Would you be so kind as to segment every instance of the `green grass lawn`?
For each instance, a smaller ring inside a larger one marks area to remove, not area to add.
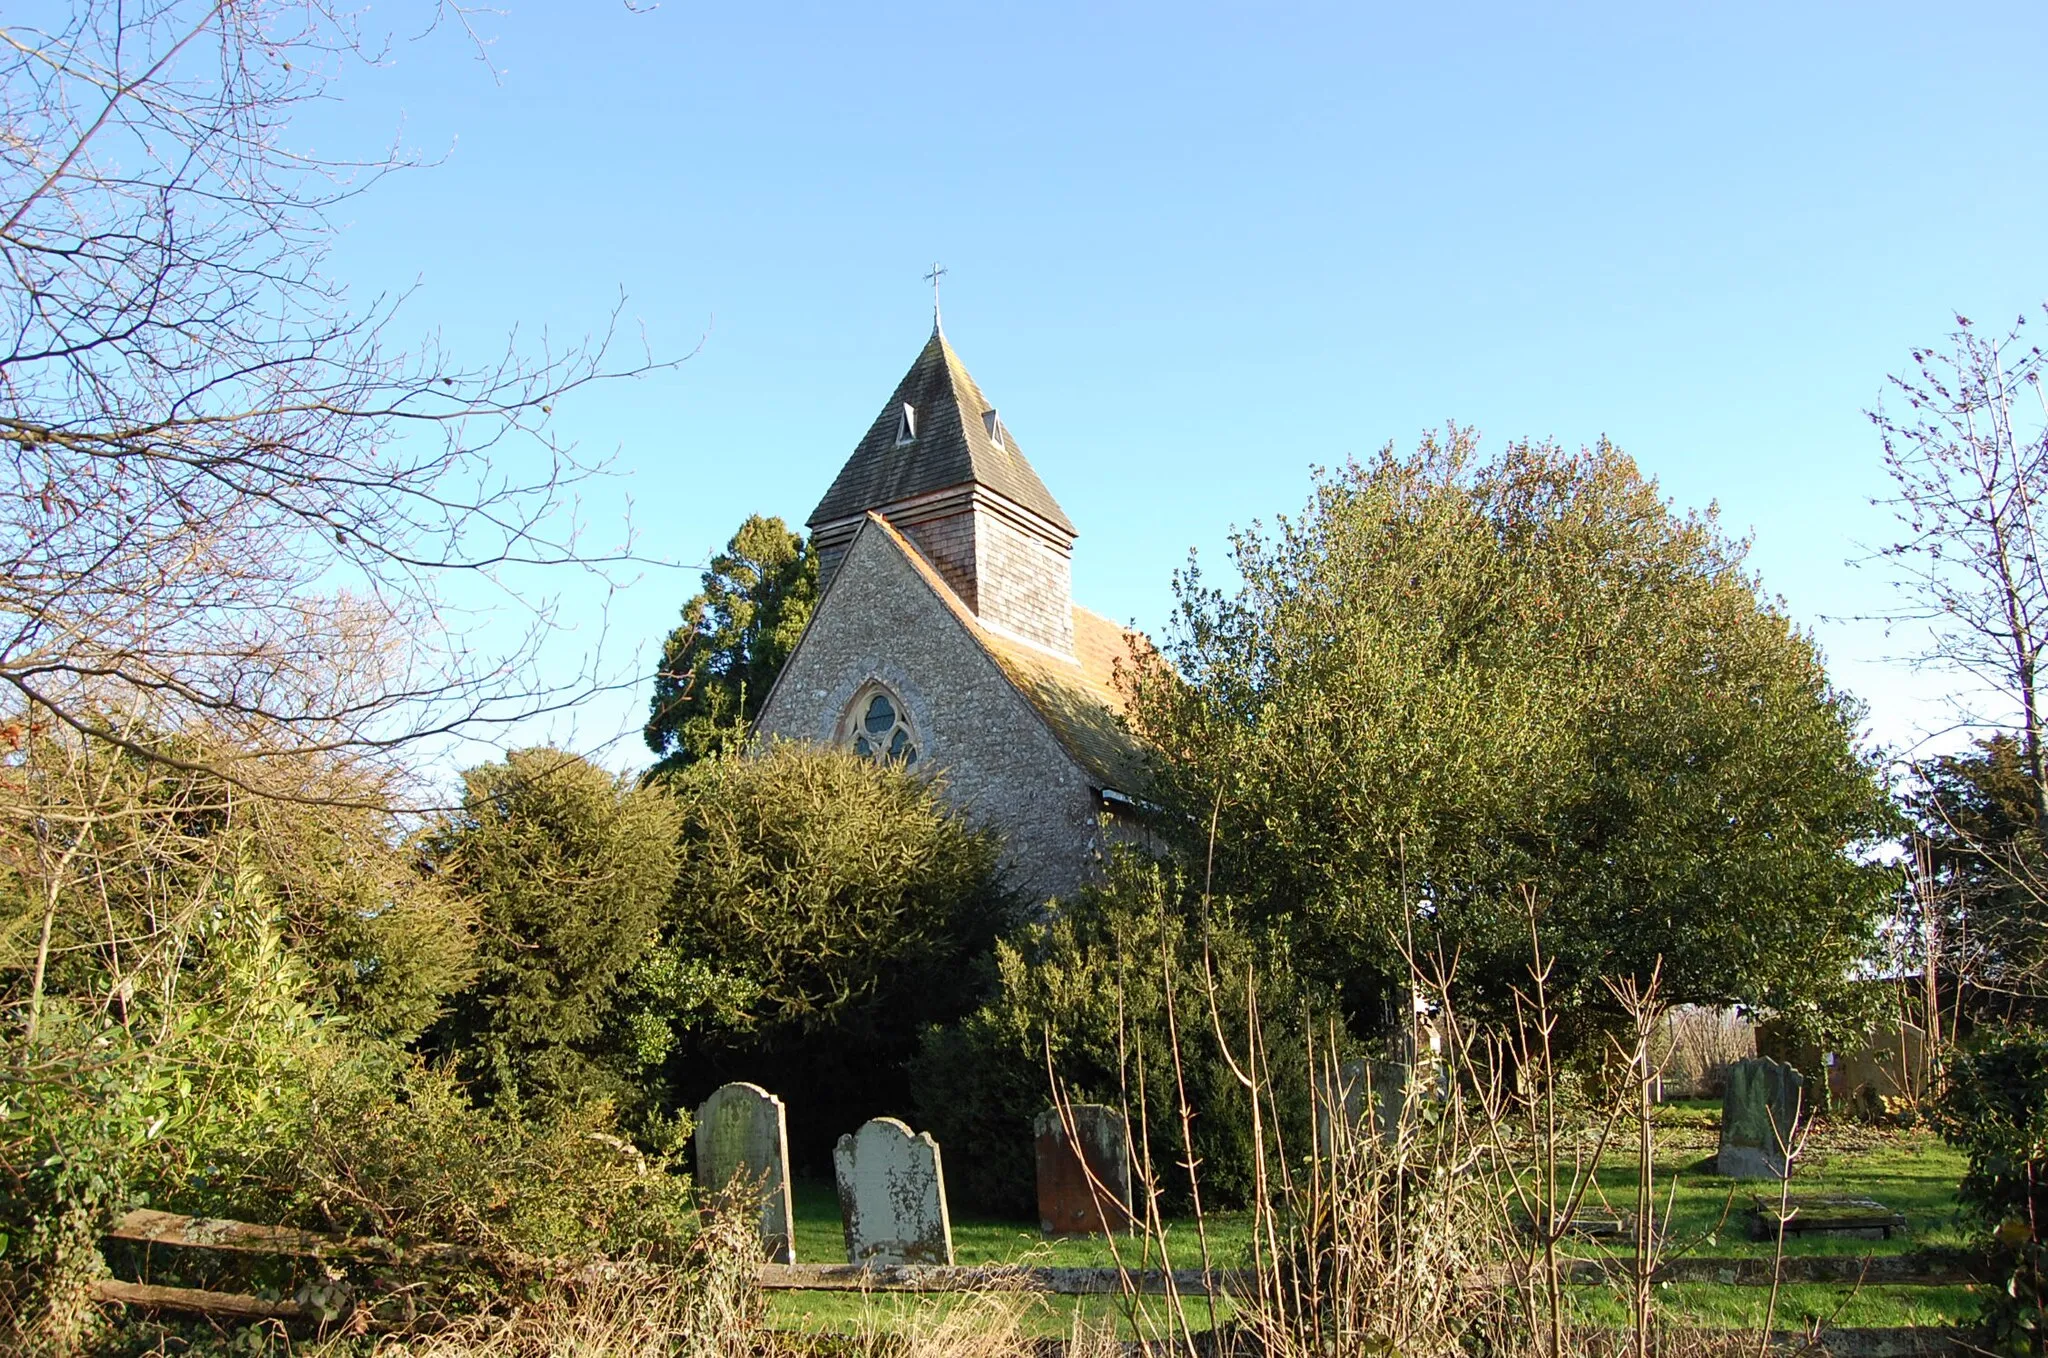
[[[1958,1219],[1955,1189],[1965,1167],[1961,1155],[1925,1130],[1878,1129],[1844,1122],[1822,1126],[1795,1167],[1794,1193],[1872,1197],[1905,1213],[1908,1228],[1887,1241],[1796,1235],[1786,1241],[1785,1255],[1886,1256],[1928,1247],[1965,1247],[1971,1236]],[[1770,1185],[1727,1180],[1709,1172],[1718,1137],[1719,1104],[1677,1103],[1662,1107],[1655,1156],[1660,1214],[1670,1205],[1670,1254],[1720,1258],[1771,1257],[1773,1246],[1747,1238],[1748,1211],[1754,1194],[1775,1192]],[[1946,1325],[1973,1317],[1978,1303],[1968,1288],[1794,1284],[1780,1288],[1776,1323],[1788,1329],[1816,1319],[1842,1326]],[[1158,1267],[1161,1262],[1142,1240],[1083,1237],[1046,1240],[1033,1223],[956,1216],[952,1224],[957,1263],[1092,1266]],[[963,1306],[988,1306],[986,1301],[893,1294],[777,1293],[769,1297],[770,1316],[780,1326],[841,1332],[932,1323]],[[1676,1284],[1660,1289],[1659,1301],[1671,1315],[1702,1326],[1753,1327],[1761,1323],[1770,1289],[1709,1284]],[[1133,1334],[1129,1304],[1115,1298],[1012,1297],[1000,1302],[1030,1334],[1065,1334],[1080,1317],[1098,1325],[1118,1317],[1120,1333]],[[801,1182],[793,1185],[797,1258],[806,1263],[840,1263],[846,1256],[836,1197],[829,1183]],[[1240,1267],[1248,1257],[1252,1224],[1248,1212],[1212,1213],[1205,1222],[1211,1260],[1219,1267]],[[1632,1151],[1609,1151],[1598,1173],[1599,1194],[1615,1210],[1633,1211],[1636,1184]],[[1166,1240],[1173,1267],[1199,1267],[1202,1253],[1194,1221],[1171,1222]],[[1584,1315],[1618,1323],[1627,1312],[1609,1289],[1587,1288],[1578,1293]],[[1163,1325],[1163,1299],[1148,1299],[1141,1327]],[[1209,1325],[1207,1303],[1195,1300],[1188,1311],[1197,1329]],[[1573,1254],[1617,1253],[1592,1243],[1574,1243]]]
[[[1906,1214],[1907,1229],[1885,1242],[1826,1236],[1789,1236],[1785,1255],[1889,1255],[1925,1248],[1960,1247],[1969,1243],[1969,1231],[1958,1222],[1955,1189],[1965,1169],[1963,1156],[1927,1131],[1883,1129],[1842,1122],[1821,1126],[1794,1167],[1793,1194],[1871,1197]],[[1660,1218],[1668,1205],[1670,1253],[1715,1257],[1770,1257],[1774,1246],[1748,1239],[1748,1211],[1756,1195],[1776,1196],[1773,1184],[1725,1179],[1710,1172],[1718,1136],[1719,1104],[1669,1104],[1662,1110],[1655,1160]],[[1630,1152],[1609,1152],[1597,1179],[1606,1204],[1622,1212],[1634,1211],[1636,1184],[1634,1157]]]

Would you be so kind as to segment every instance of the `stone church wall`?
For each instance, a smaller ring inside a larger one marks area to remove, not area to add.
[[[848,707],[866,684],[877,679],[895,692],[907,708],[921,748],[919,767],[943,771],[947,798],[975,819],[1001,829],[1013,882],[1036,900],[1069,895],[1094,873],[1098,804],[1090,780],[1066,753],[954,613],[884,532],[869,526],[851,544],[801,644],[782,673],[756,725],[757,737],[832,742]]]

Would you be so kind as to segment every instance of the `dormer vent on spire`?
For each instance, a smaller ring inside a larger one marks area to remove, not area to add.
[[[941,332],[935,331],[808,521],[826,585],[867,512],[880,513],[913,544],[982,624],[1062,655],[1073,655],[1071,552],[1076,532]]]

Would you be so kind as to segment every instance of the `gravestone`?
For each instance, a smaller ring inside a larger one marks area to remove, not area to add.
[[[928,1133],[914,1134],[902,1121],[887,1117],[870,1120],[854,1133],[839,1138],[833,1155],[848,1258],[850,1264],[952,1264],[954,1260],[939,1146]]]
[[[1728,1070],[1716,1171],[1723,1176],[1745,1179],[1783,1179],[1789,1176],[1788,1150],[1793,1142],[1796,1122],[1804,1111],[1804,1080],[1792,1067],[1768,1058],[1754,1058],[1734,1063]]]
[[[713,1194],[741,1175],[761,1184],[760,1230],[769,1261],[786,1264],[795,1263],[785,1112],[781,1099],[750,1083],[730,1083],[717,1090],[698,1108],[694,1140],[698,1185]]]
[[[1318,1081],[1314,1107],[1317,1152],[1326,1158],[1334,1154],[1342,1127],[1346,1136],[1370,1134],[1384,1141],[1397,1137],[1401,1118],[1410,1098],[1422,1093],[1415,1085],[1413,1067],[1402,1061],[1349,1060]]]
[[[1059,1109],[1045,1109],[1035,1121],[1037,1195],[1042,1231],[1050,1235],[1109,1234],[1127,1229],[1132,1222],[1128,1122],[1120,1112],[1104,1105],[1078,1104],[1068,1106],[1075,1136],[1070,1142]]]

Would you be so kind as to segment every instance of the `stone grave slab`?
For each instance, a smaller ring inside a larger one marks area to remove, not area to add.
[[[1564,1234],[1569,1237],[1583,1239],[1615,1239],[1634,1235],[1635,1214],[1619,1212],[1609,1207],[1582,1202],[1567,1223]]]
[[[796,1263],[793,1245],[793,1215],[788,1168],[787,1130],[784,1106],[780,1098],[749,1082],[723,1085],[699,1106],[694,1141],[697,1183],[708,1192],[719,1192],[739,1176],[761,1183],[760,1229],[769,1262],[786,1264]]]
[[[1754,1240],[1770,1240],[1775,1232],[1785,1235],[1827,1235],[1866,1239],[1890,1239],[1894,1233],[1903,1233],[1908,1226],[1905,1215],[1873,1199],[1836,1196],[1790,1195],[1782,1204],[1776,1197],[1759,1196],[1755,1199],[1750,1222],[1750,1237]]]
[[[1752,1058],[1734,1063],[1728,1069],[1716,1172],[1727,1177],[1743,1179],[1785,1179],[1790,1173],[1787,1151],[1794,1141],[1796,1123],[1807,1111],[1803,1096],[1806,1083],[1793,1067],[1768,1058]]]
[[[1125,1230],[1132,1224],[1128,1123],[1120,1111],[1104,1105],[1078,1104],[1068,1106],[1076,1137],[1070,1142],[1058,1109],[1046,1109],[1034,1120],[1037,1196],[1042,1231],[1049,1235],[1109,1234]]]
[[[905,1123],[893,1118],[877,1118],[839,1139],[833,1156],[849,1264],[862,1265],[953,1264],[954,1259],[939,1147],[929,1133],[913,1133]]]

